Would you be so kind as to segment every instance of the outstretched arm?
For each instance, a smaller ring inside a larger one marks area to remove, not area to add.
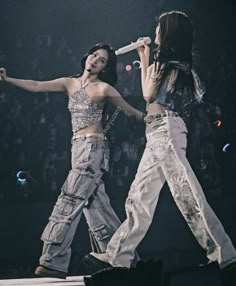
[[[28,80],[12,78],[7,76],[5,68],[0,68],[0,76],[1,80],[9,83],[15,86],[26,90],[32,92],[65,92],[66,90],[66,78],[59,78],[54,80],[46,81],[42,81]]]
[[[105,92],[106,96],[111,103],[115,105],[120,107],[123,112],[129,117],[135,116],[134,117],[138,120],[143,120],[144,116],[144,113],[140,111],[133,107],[123,99],[119,92],[111,86],[107,84],[105,87]]]

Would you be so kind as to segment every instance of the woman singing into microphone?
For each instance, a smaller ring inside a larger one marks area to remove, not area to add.
[[[143,96],[148,106],[148,113],[146,119],[146,135],[147,143],[134,180],[131,186],[125,206],[127,218],[113,236],[108,244],[106,252],[102,254],[91,254],[86,257],[94,267],[94,271],[99,270],[99,265],[108,267],[117,266],[130,268],[134,257],[135,250],[146,234],[151,224],[162,187],[166,181],[176,204],[191,231],[200,245],[205,251],[209,262],[217,262],[224,273],[230,268],[235,270],[236,260],[236,251],[230,239],[226,233],[221,223],[209,205],[202,189],[186,157],[188,125],[191,111],[201,100],[204,90],[198,77],[192,69],[192,37],[193,31],[191,22],[185,13],[177,11],[172,11],[159,16],[159,24],[157,25],[155,42],[157,46],[153,63],[149,65],[150,48],[143,43],[144,47],[138,48],[141,64]]]

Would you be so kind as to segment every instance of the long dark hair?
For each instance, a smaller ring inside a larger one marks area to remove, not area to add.
[[[192,65],[192,52],[193,30],[192,24],[187,15],[180,11],[172,11],[161,14],[159,18],[159,46],[155,51],[154,58],[154,62],[156,67],[158,62],[158,69],[156,68],[156,79],[158,83],[158,90],[166,77],[170,74],[173,69],[177,67],[179,71],[177,78],[175,78],[171,85],[171,90],[173,91],[177,89],[177,84],[183,87],[188,85],[189,91],[194,89],[193,77],[190,72]],[[179,68],[181,64],[184,68]]]
[[[160,44],[156,51],[156,57],[155,57],[158,62],[163,63],[170,61],[188,62],[191,66],[192,62],[192,51],[193,31],[192,24],[190,20],[186,14],[182,12],[178,11],[172,11],[165,13],[161,14],[159,18],[159,38]]]
[[[155,71],[153,75],[157,83],[157,93],[165,80],[168,80],[166,91],[171,93],[175,101],[175,107],[179,114],[187,124],[190,119],[190,116],[195,108],[201,102],[205,89],[197,75],[192,69],[192,52],[193,30],[191,21],[185,13],[178,11],[172,11],[161,14],[159,18],[159,41],[159,45],[155,52],[154,57]]]
[[[88,56],[100,49],[103,49],[107,51],[108,55],[108,59],[107,64],[105,68],[98,76],[98,78],[102,81],[107,83],[113,86],[117,83],[117,57],[115,53],[115,51],[110,45],[102,43],[99,43],[94,46],[88,50],[88,51],[83,57],[81,60],[81,65],[82,71],[78,74],[70,76],[70,77],[75,78],[81,77],[83,73],[85,68],[85,64]],[[103,116],[102,121],[103,125],[106,129],[106,125],[109,123],[110,117],[114,114],[116,114],[118,108],[114,111],[113,112],[109,110],[108,102],[106,100],[103,110]],[[110,128],[107,129],[109,130],[106,134],[106,136],[110,142],[111,140],[110,132]]]
[[[106,50],[108,54],[108,60],[107,64],[105,68],[98,76],[98,78],[102,81],[107,83],[113,86],[116,84],[117,80],[117,73],[116,69],[117,63],[117,58],[114,50],[110,45],[101,43],[98,43],[89,50],[84,56],[81,61],[81,65],[82,71],[78,76],[81,76],[84,71],[85,67],[85,63],[87,59],[87,57],[96,51],[100,49]]]

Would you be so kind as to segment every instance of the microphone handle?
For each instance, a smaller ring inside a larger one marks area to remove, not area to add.
[[[135,49],[143,45],[141,41],[137,41],[121,48],[116,51],[115,50],[116,55],[118,55],[126,53]],[[151,43],[151,39],[148,37],[146,37],[143,39],[146,44],[150,44]]]

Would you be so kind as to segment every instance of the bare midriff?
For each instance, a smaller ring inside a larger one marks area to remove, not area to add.
[[[75,131],[73,131],[73,136],[81,134],[94,133],[102,133],[103,131],[102,124],[100,120],[99,122],[97,122],[89,126],[79,130]]]
[[[148,114],[159,113],[166,110],[168,110],[170,109],[166,106],[156,103],[151,103],[150,105],[149,103],[148,110]]]

